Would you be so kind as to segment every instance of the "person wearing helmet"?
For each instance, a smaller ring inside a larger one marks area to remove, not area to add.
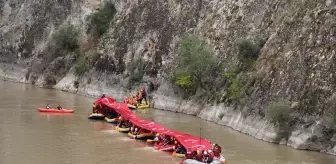
[[[198,161],[202,162],[203,155],[202,154],[200,150],[201,149],[197,149],[194,159]]]
[[[123,103],[128,103],[128,98],[127,95],[124,99]]]
[[[105,98],[105,93],[103,93],[103,96],[102,94],[101,98]]]
[[[157,142],[160,141],[160,134],[158,133],[156,133],[154,140],[155,141]]]
[[[46,109],[50,109],[50,105],[48,103],[46,106]]]

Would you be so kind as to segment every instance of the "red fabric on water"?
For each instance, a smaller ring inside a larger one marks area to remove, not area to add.
[[[116,100],[110,97],[106,96],[105,98],[100,98],[95,101],[95,105],[97,105],[101,103],[105,104],[104,103],[112,104],[116,103]]]
[[[118,104],[116,102],[113,98],[107,97],[99,99],[95,102],[96,105],[101,104],[103,104],[111,108],[121,115],[124,119],[129,120],[135,125],[144,129],[155,132],[173,137],[182,145],[184,146],[187,152],[191,152],[200,149],[200,151],[205,150],[211,150],[212,147],[211,142],[203,138],[198,137],[183,133],[172,130],[168,128],[162,126],[152,121],[146,120],[143,119],[137,116],[129,109],[127,104],[126,103]]]

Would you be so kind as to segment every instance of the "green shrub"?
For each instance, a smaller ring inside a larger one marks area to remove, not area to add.
[[[180,42],[180,46],[177,59],[175,59],[176,67],[173,71],[172,79],[174,84],[182,88],[200,88],[204,90],[213,90],[214,80],[221,71],[219,63],[219,60],[215,57],[213,52],[209,44],[205,41],[195,36],[189,35],[185,35],[187,36],[183,36]]]
[[[144,74],[141,72],[135,72],[134,74],[130,75],[129,80],[129,85],[132,86],[140,84],[142,82]]]
[[[111,21],[115,15],[117,11],[113,3],[109,2],[105,2],[101,8],[97,11],[93,13],[88,17],[89,23],[88,22],[89,27],[88,31],[94,30],[94,32],[97,32],[99,36],[100,36],[105,33],[109,29],[109,25]]]
[[[257,44],[253,43],[253,41],[247,40],[243,40],[238,43],[238,47],[239,55],[240,60],[245,61],[243,60],[250,59],[254,59],[258,58],[260,50],[261,47]]]
[[[75,70],[76,74],[80,76],[82,75],[89,70],[88,62],[85,58],[84,55],[79,55],[79,56],[76,61]]]
[[[60,29],[53,34],[53,38],[56,42],[61,48],[64,48],[68,50],[73,51],[78,48],[78,37],[79,33],[77,29],[71,24],[67,24],[62,26],[61,25]]]
[[[131,86],[140,84],[142,82],[144,74],[145,74],[144,69],[144,63],[142,59],[139,59],[134,63],[133,74],[130,75],[129,80],[129,84],[130,88]]]
[[[188,88],[193,86],[192,79],[191,81],[191,76],[190,74],[182,73],[176,76],[175,84],[178,86],[183,87],[184,87]]]
[[[244,75],[245,76],[246,76],[244,72],[241,72],[237,74],[237,72],[225,72],[224,75],[224,77],[230,81],[228,89],[228,95],[230,99],[230,100],[234,100],[236,101],[240,100],[240,97],[241,99],[244,92],[245,94],[246,88],[245,84],[246,82]]]
[[[327,114],[329,122],[330,127],[336,128],[336,105],[335,100],[333,100],[330,105],[329,109],[327,110]]]
[[[275,102],[277,103],[273,103],[270,105],[268,113],[267,118],[272,124],[277,125],[281,125],[279,126],[286,124],[286,123],[289,119],[290,111],[290,105],[284,102]]]

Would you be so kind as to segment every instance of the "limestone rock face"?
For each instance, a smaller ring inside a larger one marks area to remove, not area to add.
[[[293,1],[271,0],[267,1],[251,0],[113,0],[117,12],[110,24],[107,32],[96,40],[95,46],[90,47],[85,55],[93,57],[92,66],[82,77],[75,74],[76,52],[53,50],[52,35],[62,24],[71,23],[79,30],[79,43],[83,48],[90,40],[87,21],[88,15],[100,8],[102,0],[75,0],[71,1],[59,0],[0,0],[0,79],[24,82],[64,90],[85,95],[97,96],[103,92],[120,99],[132,90],[128,83],[129,76],[133,73],[139,63],[142,62],[141,69],[145,72],[144,81],[153,83],[156,87],[149,95],[154,101],[154,106],[158,108],[190,114],[224,125],[266,141],[284,144],[300,149],[315,150],[332,154],[336,154],[336,130],[329,122],[327,112],[335,98],[336,80],[335,72],[336,68],[336,0],[319,0]],[[236,43],[243,39],[261,40],[265,43],[251,73],[252,82],[250,88],[251,93],[243,107],[238,107],[234,104],[202,104],[194,99],[184,100],[174,92],[167,77],[174,66],[173,61],[177,55],[180,38],[184,33],[192,33],[207,39],[214,49],[216,57],[224,61],[237,59],[238,53]],[[288,137],[277,139],[277,130],[264,119],[270,103],[281,98],[292,103],[292,128]],[[58,54],[51,60],[46,60],[50,54]]]

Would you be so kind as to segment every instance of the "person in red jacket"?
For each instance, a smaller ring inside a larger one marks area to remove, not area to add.
[[[198,148],[196,152],[194,152],[194,159],[201,162],[203,161],[203,156],[200,150]]]
[[[140,90],[141,94],[141,98],[140,102],[143,100],[141,99],[145,99],[146,105],[148,104],[147,100],[147,96],[146,93],[145,88],[143,88]]]

